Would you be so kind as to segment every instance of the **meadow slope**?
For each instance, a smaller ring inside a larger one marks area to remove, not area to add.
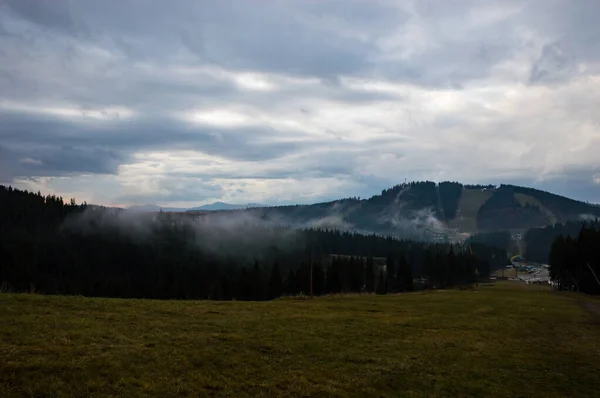
[[[513,282],[501,282],[472,291],[449,290],[386,296],[356,295],[318,298],[311,300],[281,299],[270,302],[226,302],[131,300],[8,294],[0,294],[0,396],[262,396],[547,396],[594,396],[600,389],[600,324],[581,304],[582,296],[550,292],[547,288],[528,286]]]

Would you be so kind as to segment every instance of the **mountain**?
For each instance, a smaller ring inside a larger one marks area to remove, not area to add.
[[[240,205],[238,204],[231,204],[223,202],[213,202],[215,203],[206,204],[198,207],[188,208],[164,207],[152,204],[136,205],[127,208],[127,211],[134,212],[158,212],[162,210],[164,212],[188,212],[186,211],[195,212],[213,211],[234,210],[238,210],[256,207],[263,207],[263,205],[252,203]]]
[[[236,204],[232,204],[221,202],[214,202],[216,203],[207,204],[197,207],[187,209],[187,211],[213,211],[230,210],[243,209],[255,207],[260,207],[263,205],[251,203],[242,205]]]
[[[303,227],[336,228],[431,240],[457,240],[477,232],[508,230],[514,233],[523,232],[528,229],[571,220],[600,218],[600,206],[578,201],[536,189],[509,185],[465,185],[455,182],[437,183],[426,181],[396,185],[368,199],[348,198],[315,204],[251,208],[218,213],[219,217],[230,217],[241,212],[256,219],[281,224]]]
[[[187,210],[186,208],[163,207],[151,204],[147,204],[143,205],[135,205],[125,209],[130,212],[158,212],[162,210],[164,212],[183,212]]]
[[[223,217],[231,219],[240,214],[246,216],[248,221],[254,220],[305,228],[322,228],[341,229],[367,233],[375,233],[402,237],[437,241],[462,240],[473,233],[506,230],[512,233],[522,233],[528,229],[575,220],[600,218],[600,206],[579,201],[536,189],[511,185],[466,185],[456,182],[440,182],[423,181],[397,185],[367,199],[345,198],[327,202],[305,205],[273,206],[269,207],[256,204],[238,205],[218,202],[188,209],[172,208],[162,208],[164,212],[184,212],[190,216],[200,215],[217,219]],[[129,211],[158,212],[162,207],[154,205],[133,206]]]

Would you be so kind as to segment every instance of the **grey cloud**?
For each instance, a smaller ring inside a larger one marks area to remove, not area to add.
[[[133,1],[80,2],[62,3],[53,13],[39,12],[41,2],[10,0],[20,15],[42,25],[71,26],[69,15],[75,16],[89,27],[90,35],[85,42],[111,49],[125,57],[124,62],[138,61],[163,62],[166,56],[200,64],[213,64],[234,70],[238,69],[315,76],[330,80],[340,75],[366,75],[379,76],[431,86],[454,87],[470,80],[487,76],[495,65],[510,58],[529,44],[513,34],[515,25],[529,24],[554,40],[562,40],[567,54],[573,53],[582,60],[582,50],[596,47],[600,50],[599,30],[592,16],[599,7],[595,1],[552,2],[542,14],[539,9],[539,2],[498,1],[480,2],[473,1],[441,2],[424,1],[412,2],[418,16],[416,20],[394,3],[364,1],[281,3],[272,1],[260,8],[250,2],[177,2],[147,1],[142,9]],[[384,60],[388,52],[379,50],[376,41],[393,35],[398,28],[414,22],[422,25],[437,43],[424,52],[402,60]],[[466,32],[465,16],[472,8],[497,13],[508,7],[521,7],[519,11]],[[364,39],[344,34],[344,30],[362,34]],[[332,29],[337,20],[342,26]]]
[[[541,3],[533,1],[527,4],[523,12],[528,17],[529,23],[547,36],[547,41],[538,57],[533,63],[531,73],[531,82],[538,84],[550,84],[559,83],[581,75],[578,66],[584,66],[587,73],[595,73],[599,72],[598,63],[600,59],[600,26],[597,22],[597,17],[600,13],[600,3],[595,0],[583,0],[575,2],[555,1]]]
[[[42,149],[35,149],[30,152],[31,158],[39,161],[39,164],[30,164],[37,167],[30,173],[25,175],[50,176],[62,173],[71,173],[116,174],[119,165],[125,161],[125,157],[121,154],[110,149],[102,148],[79,148],[65,145],[58,148]]]
[[[5,184],[10,184],[15,176],[15,168],[18,164],[18,157],[11,151],[4,147],[0,146],[0,183]]]
[[[108,33],[112,37],[120,37],[111,42],[136,59],[154,59],[177,54],[186,49],[197,56],[198,60],[231,68],[254,69],[302,74],[329,75],[352,72],[366,65],[365,51],[369,49],[356,40],[341,39],[334,35],[324,35],[300,22],[298,17],[307,11],[303,7],[290,3],[272,2],[259,7],[250,2],[175,2],[149,1],[144,3],[143,18],[139,15],[141,10],[136,2],[127,1],[109,2],[98,3],[71,3],[72,11],[85,21],[94,37],[103,37]],[[384,20],[388,8],[370,4],[364,4],[354,12],[351,7],[344,8],[340,3],[334,11],[345,10],[345,17],[371,9]]]
[[[228,40],[229,46],[223,46],[219,44],[220,40],[205,50],[209,58],[223,67],[237,69],[265,70],[302,75],[313,75],[326,77],[338,74],[350,74],[367,67],[365,53],[366,48],[357,43],[355,46],[348,45],[344,48],[336,48],[335,46],[315,45],[322,38],[314,34],[308,34],[304,36],[298,36],[293,27],[283,23],[275,28],[276,35],[272,36],[272,31],[259,32],[255,38],[242,31],[235,36],[227,38],[227,32],[222,26],[211,31],[212,36]],[[263,38],[269,40],[263,42]],[[310,57],[305,56],[310,53]]]
[[[462,0],[449,2],[427,0],[412,2],[419,17],[418,21],[437,39],[434,47],[398,65],[394,62],[377,65],[386,75],[424,85],[449,87],[490,76],[495,66],[533,51],[539,41],[545,42],[542,50],[531,63],[530,81],[537,84],[558,82],[568,80],[579,75],[574,63],[596,63],[600,58],[600,26],[596,20],[600,10],[600,3],[594,0],[571,1],[485,1]],[[469,26],[468,17],[472,10],[497,17],[474,28]],[[511,79],[519,81],[521,77],[515,72]],[[500,17],[503,9],[510,10],[505,17]],[[586,65],[590,68],[597,70],[596,65]]]
[[[71,15],[68,1],[60,0],[54,0],[50,2],[33,0],[2,0],[0,3],[0,8],[11,12],[20,17],[33,23],[49,28],[63,30],[70,32],[75,28],[75,23]]]
[[[478,42],[454,42],[440,37],[441,42],[438,48],[412,57],[408,60],[401,63],[397,61],[383,62],[376,66],[380,73],[389,78],[398,81],[416,84],[426,87],[452,88],[453,89],[471,81],[488,77],[493,67],[503,61],[510,59],[517,51],[515,43],[507,43],[501,42],[497,39],[485,44]],[[435,64],[435,68],[430,67]]]
[[[222,187],[209,182],[196,179],[188,181],[181,181],[175,182],[167,180],[159,182],[159,190],[158,192],[121,195],[114,199],[112,203],[135,203],[139,204],[169,202],[184,202],[195,201],[200,202],[207,199],[216,198],[220,197],[223,193]]]
[[[176,171],[169,172],[169,176],[176,178],[224,179],[233,180],[256,179],[266,180],[285,179],[321,178],[336,177],[350,177],[355,175],[359,170],[359,163],[353,156],[349,156],[348,152],[344,151],[318,152],[308,150],[302,154],[297,155],[290,159],[281,159],[276,169],[270,169],[266,171],[259,169],[255,171],[252,170],[240,169],[233,171],[206,171],[202,170],[186,172]]]
[[[183,200],[185,195],[211,195],[210,178],[348,178],[362,188],[348,194],[369,195],[403,180],[404,170],[398,170],[394,179],[383,179],[371,174],[374,170],[363,166],[385,148],[399,142],[391,133],[358,144],[344,139],[345,131],[334,119],[325,129],[332,137],[320,137],[263,127],[221,128],[189,125],[173,117],[177,112],[223,108],[257,109],[266,117],[296,114],[310,122],[329,102],[372,105],[382,101],[409,105],[414,98],[395,93],[348,89],[341,77],[406,82],[428,89],[458,90],[486,86],[486,79],[497,79],[510,84],[521,83],[554,86],[585,73],[597,73],[600,59],[600,25],[596,21],[600,6],[596,0],[538,2],[506,1],[339,1],[265,2],[260,7],[249,1],[144,1],[142,8],[138,1],[68,1],[0,0],[0,110],[0,170],[0,180],[10,180],[16,176],[40,176],[117,173],[120,165],[133,163],[132,153],[143,151],[197,150],[235,161],[260,162],[269,166],[236,171],[173,173],[169,176],[191,185],[197,176],[201,190],[186,190],[187,185],[164,188],[171,193],[159,200]],[[477,150],[489,149],[490,139],[511,139],[524,131],[483,105],[471,105],[468,112],[432,114],[432,124],[409,123],[416,142],[430,140],[449,145],[452,138],[440,134],[451,128],[471,129],[482,120],[493,120],[493,127],[482,125],[471,147]],[[22,105],[68,107],[97,110],[123,106],[133,110],[138,116],[107,121],[80,121],[2,109],[4,101]],[[315,77],[319,83],[283,85],[273,91],[247,91],[228,78],[239,71],[256,72],[268,77]],[[407,177],[418,178],[438,172],[439,164],[457,167],[465,162],[459,153],[429,160],[432,151],[415,148]],[[595,191],[584,172],[568,177],[582,184],[565,187],[582,195]],[[194,72],[195,68],[209,68],[225,73],[225,79]],[[373,119],[355,123],[365,127],[382,127]],[[399,39],[388,48],[380,44],[388,39]],[[399,37],[409,27],[413,36]],[[177,68],[192,70],[189,74],[177,72]]]
[[[45,165],[43,170],[35,165],[13,167],[25,176],[61,174],[74,172],[115,173],[119,165],[125,163],[133,152],[148,150],[157,150],[190,149],[235,160],[250,161],[264,161],[273,160],[294,152],[316,146],[318,142],[279,142],[269,139],[279,133],[268,128],[250,127],[230,129],[210,127],[192,127],[179,121],[160,119],[153,119],[128,122],[124,121],[102,122],[93,121],[84,123],[70,122],[56,118],[33,116],[28,114],[0,112],[0,140],[7,149],[11,149],[15,154],[12,158],[13,163],[22,158],[40,159]]]
[[[573,74],[575,67],[575,60],[573,56],[566,53],[561,47],[560,42],[553,42],[555,43],[546,44],[543,48],[542,53],[537,61],[533,65],[530,78],[530,83],[536,83],[553,82],[561,80]]]
[[[125,157],[121,154],[107,148],[83,148],[68,146],[47,146],[49,147],[17,148],[0,148],[0,154],[3,158],[2,167],[4,171],[0,176],[9,182],[15,177],[46,177],[79,174],[116,174],[118,166],[125,161]]]
[[[137,110],[154,114],[189,108],[215,107],[244,102],[249,93],[236,86],[233,81],[218,80],[206,75],[177,75],[170,69],[177,66],[200,67],[208,65],[193,59],[172,60],[163,53],[160,61],[148,62],[121,52],[111,42],[80,40],[78,45],[71,45],[59,35],[44,34],[43,42],[22,43],[9,38],[0,42],[0,70],[0,83],[4,95],[12,100],[43,102],[51,99],[74,103],[83,107],[100,108],[118,104],[133,107]],[[323,76],[323,84],[285,86],[275,92],[251,93],[254,104],[267,108],[292,98],[325,98],[345,102],[365,102],[395,98],[387,93],[359,92],[331,83],[331,73]],[[57,93],[61,93],[60,98],[54,98]],[[322,62],[325,67],[331,62]],[[312,58],[305,53],[304,58]],[[290,69],[284,74],[292,74]]]
[[[165,57],[185,59],[196,64],[211,64],[231,69],[256,70],[297,75],[309,75],[331,80],[340,75],[367,73],[373,66],[371,60],[378,52],[373,40],[386,34],[407,19],[406,14],[394,7],[382,3],[358,1],[311,4],[273,2],[264,6],[270,8],[268,13],[251,2],[175,2],[147,1],[141,18],[138,3],[129,1],[101,2],[72,2],[67,10],[78,17],[90,32],[83,43],[107,47],[124,57],[124,62],[149,61],[163,61]],[[41,25],[69,26],[67,20],[58,21],[36,18],[36,7],[20,6],[22,16]],[[367,40],[341,34],[335,29],[330,29],[331,18],[335,18],[347,30],[365,29],[369,36]],[[196,58],[185,57],[186,50]]]
[[[555,41],[560,41],[568,53],[573,53],[579,60],[598,60],[600,56],[600,26],[597,22],[597,16],[600,12],[600,3],[595,0],[581,0],[576,2],[564,1],[554,1],[542,3],[533,1],[527,4],[525,11],[530,19],[531,23],[548,34]]]

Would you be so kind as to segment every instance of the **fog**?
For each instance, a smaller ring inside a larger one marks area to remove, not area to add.
[[[203,252],[219,258],[260,259],[280,251],[289,252],[303,247],[303,235],[296,230],[286,227],[279,221],[266,221],[250,213],[233,211],[210,213],[200,216],[188,213],[150,213],[130,212],[116,209],[98,208],[90,208],[81,213],[73,215],[67,218],[61,227],[62,232],[107,237],[116,235],[132,243],[144,243],[161,242],[165,239],[182,239],[188,245],[195,246]]]

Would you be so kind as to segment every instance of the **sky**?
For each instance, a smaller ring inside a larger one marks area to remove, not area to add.
[[[121,206],[152,203],[163,206],[190,207],[216,201],[271,204],[312,203],[344,197],[369,197],[403,181],[423,180],[526,185],[586,201],[600,202],[600,22],[599,0],[437,0],[394,1],[372,0],[235,1],[155,0],[0,0],[0,183],[98,204]]]

